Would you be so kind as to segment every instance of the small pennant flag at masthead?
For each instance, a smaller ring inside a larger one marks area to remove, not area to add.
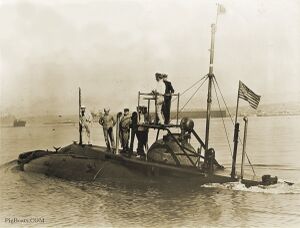
[[[246,86],[243,82],[239,81],[239,84],[238,97],[244,100],[249,102],[250,106],[255,109],[257,109],[258,105],[260,101],[261,96],[260,96],[256,94]]]
[[[226,12],[226,11],[225,7],[221,4],[216,4],[218,5],[217,14],[220,15],[221,14],[225,14]]]

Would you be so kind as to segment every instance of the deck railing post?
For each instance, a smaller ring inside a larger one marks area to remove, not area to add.
[[[81,89],[79,86],[79,144],[82,145],[82,132],[81,117]]]
[[[178,126],[179,122],[179,105],[180,93],[178,93],[177,96],[177,113],[176,117],[177,119],[176,123]]]
[[[138,118],[138,123],[140,120],[139,114],[140,104],[140,97],[141,93],[139,90],[138,95],[138,103],[137,110],[138,116],[137,114]]]
[[[245,116],[243,119],[245,123],[244,130],[243,148],[242,155],[241,170],[241,179],[243,179],[244,173],[244,161],[246,150],[246,146],[247,132],[248,122],[248,118]]]

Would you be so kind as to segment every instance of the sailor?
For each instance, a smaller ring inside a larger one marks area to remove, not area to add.
[[[80,111],[81,109],[80,116],[80,131],[85,130],[88,140],[88,144],[92,143],[91,142],[90,135],[90,126],[92,119],[91,114],[90,116],[88,111],[86,111],[86,107],[85,106],[81,106]]]
[[[129,114],[129,110],[130,109],[126,108],[124,109],[124,113],[120,121],[119,128],[119,132],[120,140],[123,151],[124,153],[129,152],[129,145],[128,147],[129,142],[130,130],[131,117]]]
[[[172,85],[170,81],[168,81],[168,76],[167,74],[163,74],[163,81],[165,85],[164,104],[163,102],[162,108],[163,114],[165,119],[164,124],[169,124],[170,122],[170,113],[171,103],[172,95],[174,92],[174,90]]]
[[[163,75],[160,73],[156,73],[155,76],[157,83],[156,89],[152,92],[155,94],[156,98],[156,117],[157,123],[155,124],[164,124],[164,119],[162,115],[162,105],[164,101],[165,86],[163,80]]]
[[[149,124],[151,122],[150,117],[147,112],[147,107],[143,106],[140,106],[139,109],[139,114],[138,112],[139,118],[137,132],[138,145],[137,152],[138,156],[142,157],[140,158],[146,158],[145,149],[147,149],[148,135],[148,129],[146,126],[142,126],[145,124]]]
[[[115,118],[111,115],[109,113],[110,109],[109,108],[105,108],[104,110],[104,114],[99,120],[99,124],[103,126],[103,131],[106,144],[109,151],[113,150],[115,147],[113,132],[113,127],[115,126],[116,122]]]
[[[138,116],[137,112],[133,112],[131,116],[130,126],[131,130],[130,141],[130,151],[129,155],[132,155],[133,152],[134,140],[137,133]]]
[[[100,120],[103,116],[104,115],[102,111],[100,109],[98,112],[98,117]]]

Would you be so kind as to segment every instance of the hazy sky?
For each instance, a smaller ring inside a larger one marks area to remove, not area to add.
[[[26,1],[0,0],[0,70],[1,86],[0,105],[2,114],[10,112],[19,115],[51,113],[77,113],[78,86],[82,88],[84,104],[91,109],[96,110],[109,106],[114,112],[127,106],[132,110],[136,105],[138,91],[151,91],[155,86],[154,73],[159,72],[168,73],[177,93],[181,92],[209,71],[210,26],[216,19],[216,1],[208,0],[180,0],[164,1],[144,0],[118,1],[114,0],[106,1],[52,0]],[[232,0],[221,1],[227,12],[219,17],[216,38],[215,65],[215,74],[229,105],[234,105],[239,79],[262,96],[262,103],[293,102],[300,102],[300,0]],[[205,108],[206,85],[203,90],[188,108]],[[182,99],[182,104],[188,99],[188,95]]]

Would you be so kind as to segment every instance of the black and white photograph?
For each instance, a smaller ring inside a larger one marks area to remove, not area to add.
[[[300,227],[300,1],[296,0],[0,0],[0,227],[167,227]]]

